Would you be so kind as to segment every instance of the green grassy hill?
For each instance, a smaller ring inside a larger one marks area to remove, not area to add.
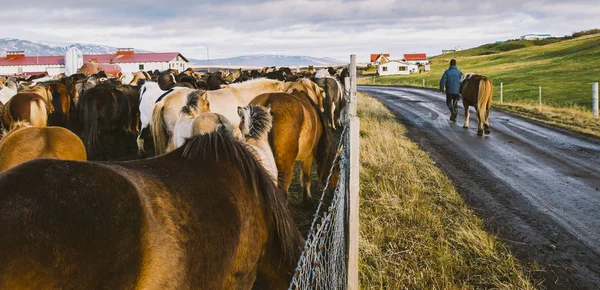
[[[543,104],[558,107],[581,107],[587,110],[591,110],[591,82],[600,82],[600,33],[560,39],[552,39],[536,41],[513,41],[496,44],[488,44],[476,48],[438,56],[431,58],[431,71],[407,76],[388,76],[363,78],[360,83],[367,84],[392,84],[421,86],[425,78],[426,87],[438,87],[441,76],[448,65],[450,59],[455,58],[458,64],[458,68],[464,73],[474,72],[488,76],[492,79],[494,86],[494,102],[499,102],[499,94],[500,82],[503,82],[503,98],[505,102],[536,103],[538,99],[538,86],[542,86]]]

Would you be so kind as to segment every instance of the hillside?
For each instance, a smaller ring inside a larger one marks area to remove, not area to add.
[[[591,82],[600,82],[600,33],[540,45],[535,42],[519,41],[523,47],[504,52],[484,53],[486,49],[489,51],[498,50],[507,44],[481,46],[473,49],[438,56],[431,58],[431,71],[426,73],[407,76],[395,76],[377,77],[374,81],[378,84],[421,85],[424,78],[427,87],[437,88],[442,74],[447,67],[450,59],[455,58],[461,71],[465,73],[473,72],[485,75],[492,79],[494,86],[494,102],[499,102],[499,94],[500,82],[503,82],[504,91],[503,96],[505,102],[534,103],[538,100],[538,86],[542,86],[543,104],[558,107],[582,107],[589,111],[591,107]],[[362,80],[364,84],[373,82],[372,77]]]
[[[103,45],[78,43],[65,43],[39,42],[33,42],[25,40],[10,38],[0,38],[0,55],[4,55],[5,51],[18,50],[24,50],[26,55],[35,56],[37,52],[41,56],[49,56],[64,55],[67,49],[72,46],[75,46],[85,54],[108,54],[115,53],[117,48]],[[135,49],[136,52],[147,52],[149,51]]]
[[[260,54],[262,55],[251,55],[219,59],[210,59],[210,65],[226,65],[249,66],[291,66],[289,67],[312,65],[332,65],[345,63],[342,61],[329,58],[320,58],[305,56],[272,55]],[[200,65],[206,65],[206,60],[189,59],[191,62]]]

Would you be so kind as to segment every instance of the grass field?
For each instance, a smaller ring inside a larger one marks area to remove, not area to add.
[[[465,204],[451,182],[434,164],[431,158],[404,135],[407,129],[397,122],[395,116],[374,98],[359,94],[358,108],[361,121],[360,159],[361,163],[360,240],[360,277],[361,289],[535,289],[539,284],[531,281],[530,275],[538,268],[534,265],[523,265],[514,258],[503,244],[483,230],[483,224]]]
[[[591,111],[591,82],[600,82],[600,34],[593,34],[565,40],[519,41],[485,45],[476,48],[430,58],[432,71],[408,76],[395,76],[367,77],[361,79],[360,84],[385,84],[422,86],[423,78],[427,87],[438,88],[440,79],[451,58],[456,58],[459,68],[463,73],[474,72],[488,76],[492,79],[494,86],[494,102],[499,102],[500,81],[503,83],[503,98],[504,102],[533,104],[538,102],[538,87],[542,86],[542,94],[543,104],[554,107],[567,107],[589,112]]]

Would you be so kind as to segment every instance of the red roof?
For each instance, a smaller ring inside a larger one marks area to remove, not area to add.
[[[150,62],[169,62],[180,54],[176,52],[168,52],[166,53],[148,53],[126,54],[109,54],[83,55],[84,63],[86,63],[93,59],[100,63],[111,63],[111,59],[113,63],[127,63]],[[35,64],[44,65],[64,65],[64,56],[26,56],[14,57],[9,55],[8,57],[0,57],[0,66],[14,66],[37,65]],[[184,57],[180,56],[186,61],[188,60]]]
[[[371,63],[372,62],[378,61],[376,60],[382,55],[389,58],[390,54],[371,54],[370,59]]]
[[[404,54],[404,60],[407,61],[414,61],[423,60],[427,60],[427,57],[425,53],[417,53],[415,54]]]

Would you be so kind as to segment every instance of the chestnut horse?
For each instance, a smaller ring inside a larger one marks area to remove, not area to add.
[[[5,130],[9,130],[13,124],[19,121],[25,121],[30,123],[34,126],[41,127],[47,126],[48,120],[48,114],[53,112],[54,108],[51,102],[49,102],[36,93],[18,93],[9,100],[4,107],[4,112],[2,116],[2,125]]]
[[[324,105],[325,91],[314,82],[308,78],[301,78],[296,81],[292,82],[285,82],[285,92],[290,93],[294,88],[298,91],[306,93],[313,102],[318,105],[320,112],[325,112]]]
[[[279,186],[287,192],[292,181],[294,163],[299,160],[302,164],[301,168],[303,191],[303,201],[306,206],[312,206],[313,203],[310,190],[312,165],[314,159],[316,162],[318,174],[323,186],[326,182],[335,158],[335,149],[332,143],[332,137],[327,127],[324,116],[318,110],[316,104],[301,92],[294,89],[291,93],[267,93],[259,95],[251,101],[249,105],[271,106],[271,112],[273,116],[273,127],[269,134],[269,140],[274,156],[279,176]],[[332,193],[336,185],[339,172],[337,165],[327,190]]]
[[[0,172],[5,171],[13,167],[30,160],[38,158],[54,158],[68,160],[86,160],[86,152],[83,143],[79,137],[67,129],[60,127],[34,127],[26,122],[19,122],[14,124],[9,132],[0,139]]]
[[[284,195],[274,184],[268,174],[242,142],[218,133],[195,136],[179,149],[155,158],[123,162],[83,162],[49,159],[37,159],[20,165],[0,174],[0,289],[278,289],[288,288],[303,246],[303,240],[287,208]]]
[[[464,128],[469,128],[469,106],[474,106],[477,112],[478,126],[477,136],[482,136],[485,129],[485,135],[490,134],[488,116],[489,118],[490,109],[492,101],[493,89],[491,80],[487,77],[476,74],[465,74],[461,84],[461,95],[463,100],[463,104],[465,112],[465,121]]]

